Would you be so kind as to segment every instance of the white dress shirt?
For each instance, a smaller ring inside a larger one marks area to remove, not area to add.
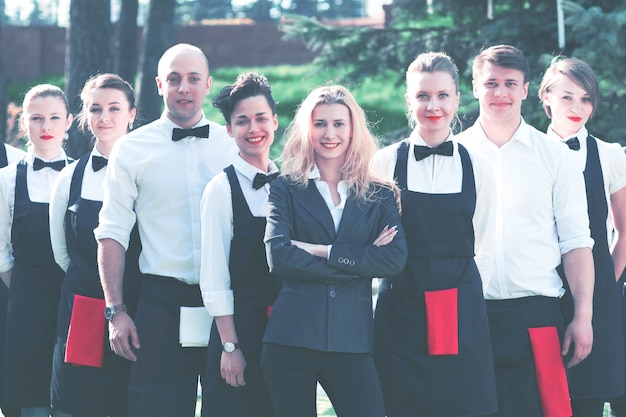
[[[607,220],[607,236],[610,244],[612,239],[614,227],[613,220],[613,215],[610,196],[626,186],[626,154],[620,145],[616,143],[609,143],[596,138],[597,147],[601,165],[607,206],[609,210]],[[584,171],[586,165],[587,155],[587,140],[588,132],[584,126],[577,132],[576,136],[580,143],[580,149],[577,151],[571,151],[575,156],[579,163],[580,169]],[[564,142],[574,136],[562,138],[549,127],[547,133],[549,138]]]
[[[8,165],[9,165],[22,159],[26,154],[24,151],[15,147],[10,145],[4,144],[5,149],[6,149]]]
[[[309,180],[313,180],[318,190],[325,202],[333,219],[335,231],[337,231],[343,214],[347,198],[347,184],[344,180],[340,180],[337,185],[337,191],[340,197],[340,202],[335,206],[330,189],[327,183],[321,179],[319,169],[315,165],[309,176]],[[330,255],[330,250],[333,245],[329,245],[328,250],[328,255]]]
[[[13,261],[11,239],[11,229],[13,221],[15,194],[15,187],[17,162],[15,162],[0,170],[0,272],[5,272],[13,268]],[[48,167],[35,171],[32,166],[35,156],[30,150],[24,158],[27,164],[27,185],[29,197],[32,202],[41,203],[49,203],[52,188],[59,172],[53,169]],[[66,153],[62,150],[58,157],[50,161],[39,158],[46,162],[50,162],[67,159]]]
[[[397,156],[397,150],[403,142],[409,142],[409,155],[407,165],[407,187],[409,191],[431,194],[447,194],[460,193],[462,189],[463,169],[457,143],[452,133],[445,141],[453,141],[454,152],[452,157],[439,155],[433,155],[418,161],[414,158],[412,149],[413,145],[428,146],[415,130],[410,137],[400,142],[388,146],[375,153],[374,164],[375,171],[386,179],[393,179]],[[487,163],[468,150],[472,164],[476,189],[476,206],[473,218],[473,224],[475,236],[475,261],[480,273],[484,289],[486,289],[491,279],[495,239],[495,225],[493,214],[495,207],[495,183]]]
[[[50,211],[50,229],[51,241],[54,257],[57,264],[66,272],[70,263],[70,259],[67,252],[67,247],[65,229],[65,218],[68,206],[72,177],[78,164],[74,163],[67,166],[59,173],[52,190],[49,209]],[[104,193],[103,184],[107,167],[105,167],[95,173],[92,166],[92,155],[103,156],[94,146],[91,152],[90,156],[85,168],[80,196],[84,199],[94,201],[102,201]]]
[[[567,147],[548,139],[545,134],[530,126],[523,121],[509,142],[500,147],[492,143],[484,133],[479,121],[457,136],[459,142],[491,164],[496,183],[497,198],[494,216],[496,220],[496,233],[495,258],[492,279],[486,293],[486,299],[509,299],[535,295],[559,297],[564,293],[563,284],[556,271],[563,254],[578,248],[592,248],[593,242],[590,236],[584,181],[581,169]]]
[[[104,186],[105,194],[98,227],[94,230],[97,240],[111,238],[127,248],[131,231],[137,219],[142,246],[142,251],[139,258],[139,266],[142,273],[176,278],[188,284],[198,284],[200,275],[201,244],[200,229],[200,203],[203,190],[210,180],[232,162],[238,151],[233,139],[228,136],[224,127],[203,118],[195,127],[210,124],[209,138],[190,137],[174,142],[171,138],[173,128],[178,127],[163,114],[161,118],[126,135],[117,141],[110,155]]]
[[[231,187],[226,173],[220,172],[207,185],[203,193],[201,203],[201,246],[202,250],[200,280],[200,287],[204,303],[210,315],[215,316],[234,315],[233,293],[231,286],[229,267],[231,244],[234,231]],[[270,161],[268,172],[263,172],[245,161],[239,155],[232,162],[245,199],[251,213],[255,217],[267,217],[269,210],[269,182],[257,190],[253,188],[253,180],[257,173],[265,174],[278,172],[276,165]]]

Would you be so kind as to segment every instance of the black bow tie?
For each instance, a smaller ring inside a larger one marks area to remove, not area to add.
[[[453,145],[451,141],[447,141],[435,147],[422,146],[418,145],[414,145],[414,153],[416,161],[419,161],[431,155],[435,154],[445,156],[453,156]]]
[[[189,129],[174,128],[172,134],[172,141],[178,141],[184,138],[188,137],[209,138],[209,124],[206,125]]]
[[[570,149],[573,150],[577,151],[580,150],[580,143],[577,137],[573,137],[565,141],[565,145],[566,143]]]
[[[66,161],[65,160],[61,160],[50,162],[43,161],[43,160],[39,158],[35,158],[33,162],[33,169],[36,171],[40,170],[46,167],[51,168],[57,171],[61,171],[66,165]]]
[[[253,188],[255,189],[259,189],[265,184],[270,182],[274,179],[279,175],[279,171],[274,173],[266,175],[261,173],[257,173],[254,178],[253,183]]]
[[[94,171],[95,172],[96,172],[107,166],[108,160],[107,158],[101,156],[93,155],[92,158],[92,167]]]

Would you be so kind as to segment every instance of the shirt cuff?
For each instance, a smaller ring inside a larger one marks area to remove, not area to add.
[[[0,273],[4,273],[8,271],[13,269],[14,263],[14,259],[13,257],[9,257],[9,258],[0,263]]]
[[[573,250],[583,248],[588,248],[592,249],[594,244],[593,238],[589,237],[573,239],[559,242],[560,251],[562,255],[567,253]]]
[[[232,289],[225,291],[220,291],[202,292],[202,296],[204,304],[210,315],[216,317],[230,315],[234,315],[234,298]]]
[[[94,231],[94,235],[96,240],[109,239],[115,240],[117,242],[123,247],[125,251],[128,250],[129,243],[129,239],[125,238],[121,235],[109,230],[101,230],[98,226]]]

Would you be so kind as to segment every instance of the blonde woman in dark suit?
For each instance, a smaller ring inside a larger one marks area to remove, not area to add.
[[[376,178],[370,169],[376,143],[368,130],[364,113],[347,89],[338,85],[315,88],[303,102],[288,130],[282,158],[281,177],[271,183],[270,208],[265,239],[270,271],[283,279],[283,286],[274,305],[265,334],[262,358],[262,365],[278,417],[315,417],[316,383],[320,383],[326,391],[339,417],[383,417],[384,411],[381,389],[372,356],[373,319],[372,314],[371,281],[373,277],[394,275],[402,272],[407,256],[406,242],[400,221],[396,189],[392,184]]]

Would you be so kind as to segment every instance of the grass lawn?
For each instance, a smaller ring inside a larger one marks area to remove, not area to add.
[[[330,402],[323,392],[318,395],[317,404],[318,417],[322,417],[331,416],[336,417],[335,413]],[[604,417],[609,417],[609,406],[606,402],[604,412]],[[198,403],[198,409],[197,407],[196,417],[200,417],[200,403]]]
[[[336,417],[334,410],[328,398],[321,388],[318,387],[317,407],[318,417],[324,417],[329,416]],[[196,409],[196,417],[200,417],[201,403],[199,396]]]

